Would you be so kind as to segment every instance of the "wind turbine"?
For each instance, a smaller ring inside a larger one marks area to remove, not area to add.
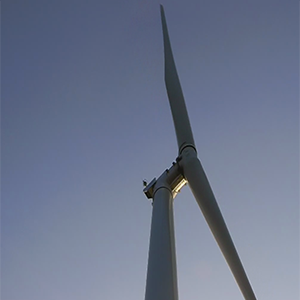
[[[225,258],[243,295],[246,300],[257,300],[239,257],[212,191],[205,173],[197,156],[197,152],[184,99],[174,61],[169,38],[163,6],[160,5],[164,45],[165,73],[165,82],[177,138],[179,154],[172,166],[164,172],[158,179],[154,178],[144,189],[144,192],[148,198],[153,199],[153,205],[148,263],[145,298],[145,300],[177,300],[178,296],[173,216],[173,200],[183,185],[188,183],[201,210]]]

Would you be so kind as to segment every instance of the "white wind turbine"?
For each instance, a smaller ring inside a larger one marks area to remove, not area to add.
[[[246,300],[256,300],[255,296],[230,235],[201,164],[197,157],[197,153],[181,87],[176,69],[169,38],[163,6],[161,4],[161,14],[164,44],[165,72],[165,82],[177,138],[179,153],[171,168],[166,170],[158,179],[154,179],[143,189],[146,196],[153,199],[153,205],[150,240],[146,286],[145,300],[177,300],[178,297],[174,232],[173,213],[173,200],[182,187],[187,182],[228,264],[243,295]]]

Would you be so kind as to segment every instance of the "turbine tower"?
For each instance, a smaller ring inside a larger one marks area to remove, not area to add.
[[[187,182],[228,264],[243,295],[246,300],[256,300],[256,298],[230,235],[205,173],[197,156],[197,152],[182,91],[176,69],[169,38],[163,6],[160,5],[164,45],[165,75],[165,82],[177,138],[178,148],[178,156],[172,166],[164,172],[158,179],[154,178],[144,189],[144,193],[148,198],[153,199],[153,205],[148,263],[145,298],[145,300],[177,300],[178,296],[173,216],[173,201],[175,197],[180,190]]]

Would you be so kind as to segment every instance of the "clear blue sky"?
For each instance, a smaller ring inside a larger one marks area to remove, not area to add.
[[[151,212],[151,207],[142,192],[142,180],[157,177],[170,166],[177,153],[175,134],[163,79],[163,45],[158,1],[77,1],[20,1],[2,1],[2,102],[1,135],[2,149],[1,266],[1,300],[111,300],[122,299],[139,300],[144,298]],[[173,50],[199,155],[258,299],[299,300],[299,6],[298,1],[177,1],[165,0],[164,4]],[[179,299],[242,299],[241,294],[188,187],[175,199],[175,222]]]

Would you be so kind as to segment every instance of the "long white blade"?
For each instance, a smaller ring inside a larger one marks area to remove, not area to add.
[[[256,298],[246,274],[233,242],[213,193],[204,171],[194,149],[188,148],[183,151],[182,157],[183,156],[181,164],[183,168],[183,172],[184,176],[187,180],[190,187],[203,214],[220,248],[238,284],[243,295],[246,300],[256,300]]]
[[[163,6],[161,4],[161,15],[163,32],[164,44],[165,70],[165,82],[168,96],[173,118],[177,139],[179,150],[179,154],[186,145],[192,145],[195,149],[195,145],[187,111],[181,87],[176,68],[173,56],[170,42],[167,27]]]

